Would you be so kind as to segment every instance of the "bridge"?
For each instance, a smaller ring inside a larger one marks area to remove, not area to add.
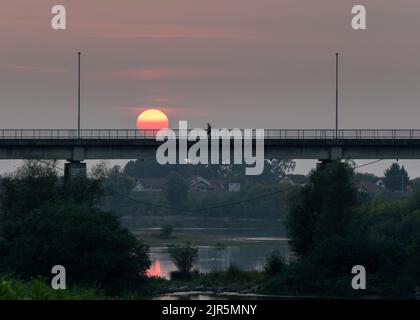
[[[138,159],[155,158],[157,148],[163,143],[155,139],[158,130],[114,129],[84,129],[80,130],[72,129],[0,129],[0,160],[9,159],[20,159],[67,160],[66,167],[66,174],[71,175],[82,173],[86,171],[84,160],[115,159]],[[317,159],[322,161],[329,160],[352,159],[420,159],[420,129],[342,129],[338,130],[330,129],[264,129],[264,139],[265,159]],[[177,140],[188,139],[184,132],[173,130],[176,134]],[[193,145],[196,141],[189,141]]]

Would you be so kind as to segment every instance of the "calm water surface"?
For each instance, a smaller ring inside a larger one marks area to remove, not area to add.
[[[253,237],[251,238],[234,238],[238,241],[238,245],[233,245],[224,247],[204,246],[198,246],[198,252],[199,258],[197,263],[195,269],[203,273],[209,272],[215,270],[226,270],[230,265],[234,265],[243,270],[261,270],[264,265],[266,257],[272,252],[276,250],[285,256],[289,255],[288,245],[284,238],[266,237]],[[169,256],[167,247],[152,247],[150,251],[150,256],[152,264],[149,274],[152,276],[158,276],[168,278],[171,272],[177,270]]]

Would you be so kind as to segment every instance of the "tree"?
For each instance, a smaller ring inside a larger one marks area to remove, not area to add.
[[[168,173],[166,185],[164,191],[165,196],[168,202],[175,210],[180,209],[186,206],[188,195],[188,185],[183,176],[175,172]]]
[[[54,166],[55,162],[44,163],[34,160],[27,161],[13,173],[9,174],[2,178],[1,182],[0,203],[3,214],[8,215],[23,216],[30,211],[42,205],[43,203],[60,199],[62,195],[59,189],[59,179]]]
[[[124,171],[120,166],[116,165],[111,168],[108,168],[105,162],[101,162],[91,168],[90,176],[94,179],[90,179],[94,181],[100,182],[101,187],[103,188],[103,192],[106,197],[104,201],[108,208],[114,212],[117,212],[129,202],[128,198],[123,197],[130,194],[135,185],[135,179],[131,177],[124,174]]]
[[[342,234],[351,219],[352,209],[356,206],[358,198],[358,193],[353,183],[353,171],[348,164],[339,162],[325,163],[311,173],[309,183],[298,192],[293,195],[290,202],[291,206],[287,219],[287,224],[292,250],[299,256],[307,256],[314,247],[316,241],[322,239]]]
[[[160,228],[160,237],[164,239],[169,239],[171,236],[173,232],[173,227],[171,225],[167,224]]]
[[[168,249],[169,254],[172,260],[178,269],[181,275],[189,275],[191,272],[193,266],[198,259],[198,248],[193,247],[188,243],[183,246],[169,246]]]
[[[135,185],[135,179],[126,175],[123,170],[120,166],[116,165],[110,168],[108,168],[105,162],[101,162],[92,167],[90,174],[91,177],[95,180],[101,181],[103,183],[106,193],[112,195],[116,191],[126,194],[129,194]]]
[[[100,180],[91,179],[81,176],[78,177],[75,177],[70,180],[62,191],[63,197],[65,200],[81,204],[86,204],[90,206],[96,206],[101,204],[105,194],[105,190]]]
[[[78,178],[72,179],[69,184],[64,185],[58,176],[53,163],[45,163],[38,161],[28,161],[14,173],[9,175],[1,180],[0,202],[1,206],[0,227],[0,272],[15,274],[20,278],[51,277],[51,268],[55,265],[63,265],[69,274],[68,280],[69,284],[99,286],[111,293],[141,289],[146,270],[149,266],[148,249],[137,241],[135,237],[121,226],[117,218],[111,213],[103,212],[96,208],[103,194],[102,182],[98,179]]]
[[[68,184],[64,185],[61,178],[57,174],[55,161],[48,161],[31,160],[27,161],[13,173],[5,176],[1,181],[0,206],[4,215],[13,215],[17,217],[21,217],[46,203],[53,203],[59,201],[68,201],[78,203],[84,203],[93,206],[100,204],[104,191],[99,180],[82,177],[76,177],[70,180]]]
[[[99,211],[86,205],[79,205],[61,202],[63,203],[48,203],[28,213],[21,219],[8,219],[0,224],[0,271],[13,273],[24,279],[28,279],[40,276],[50,278],[52,265],[62,265],[66,268],[69,284],[99,286],[110,293],[127,292],[141,288],[147,268],[149,268],[148,248],[137,241],[133,235],[121,227],[119,222],[113,214]]]
[[[392,191],[399,191],[404,192],[405,189],[408,185],[410,180],[407,172],[404,167],[405,166],[401,166],[397,163],[393,163],[389,168],[385,170],[384,177],[385,175],[384,181],[386,188]]]

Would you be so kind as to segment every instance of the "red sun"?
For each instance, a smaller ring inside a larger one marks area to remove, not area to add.
[[[167,129],[169,124],[168,118],[165,113],[157,109],[148,109],[140,114],[137,119],[137,129],[143,130],[154,129]]]

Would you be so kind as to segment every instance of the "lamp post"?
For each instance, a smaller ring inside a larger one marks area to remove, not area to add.
[[[81,56],[81,52],[78,52],[78,111],[77,134],[79,140],[80,138],[80,114],[81,96]]]
[[[335,119],[335,134],[336,140],[338,137],[338,113],[339,95],[339,54],[338,52],[334,55],[336,55],[336,100]]]

